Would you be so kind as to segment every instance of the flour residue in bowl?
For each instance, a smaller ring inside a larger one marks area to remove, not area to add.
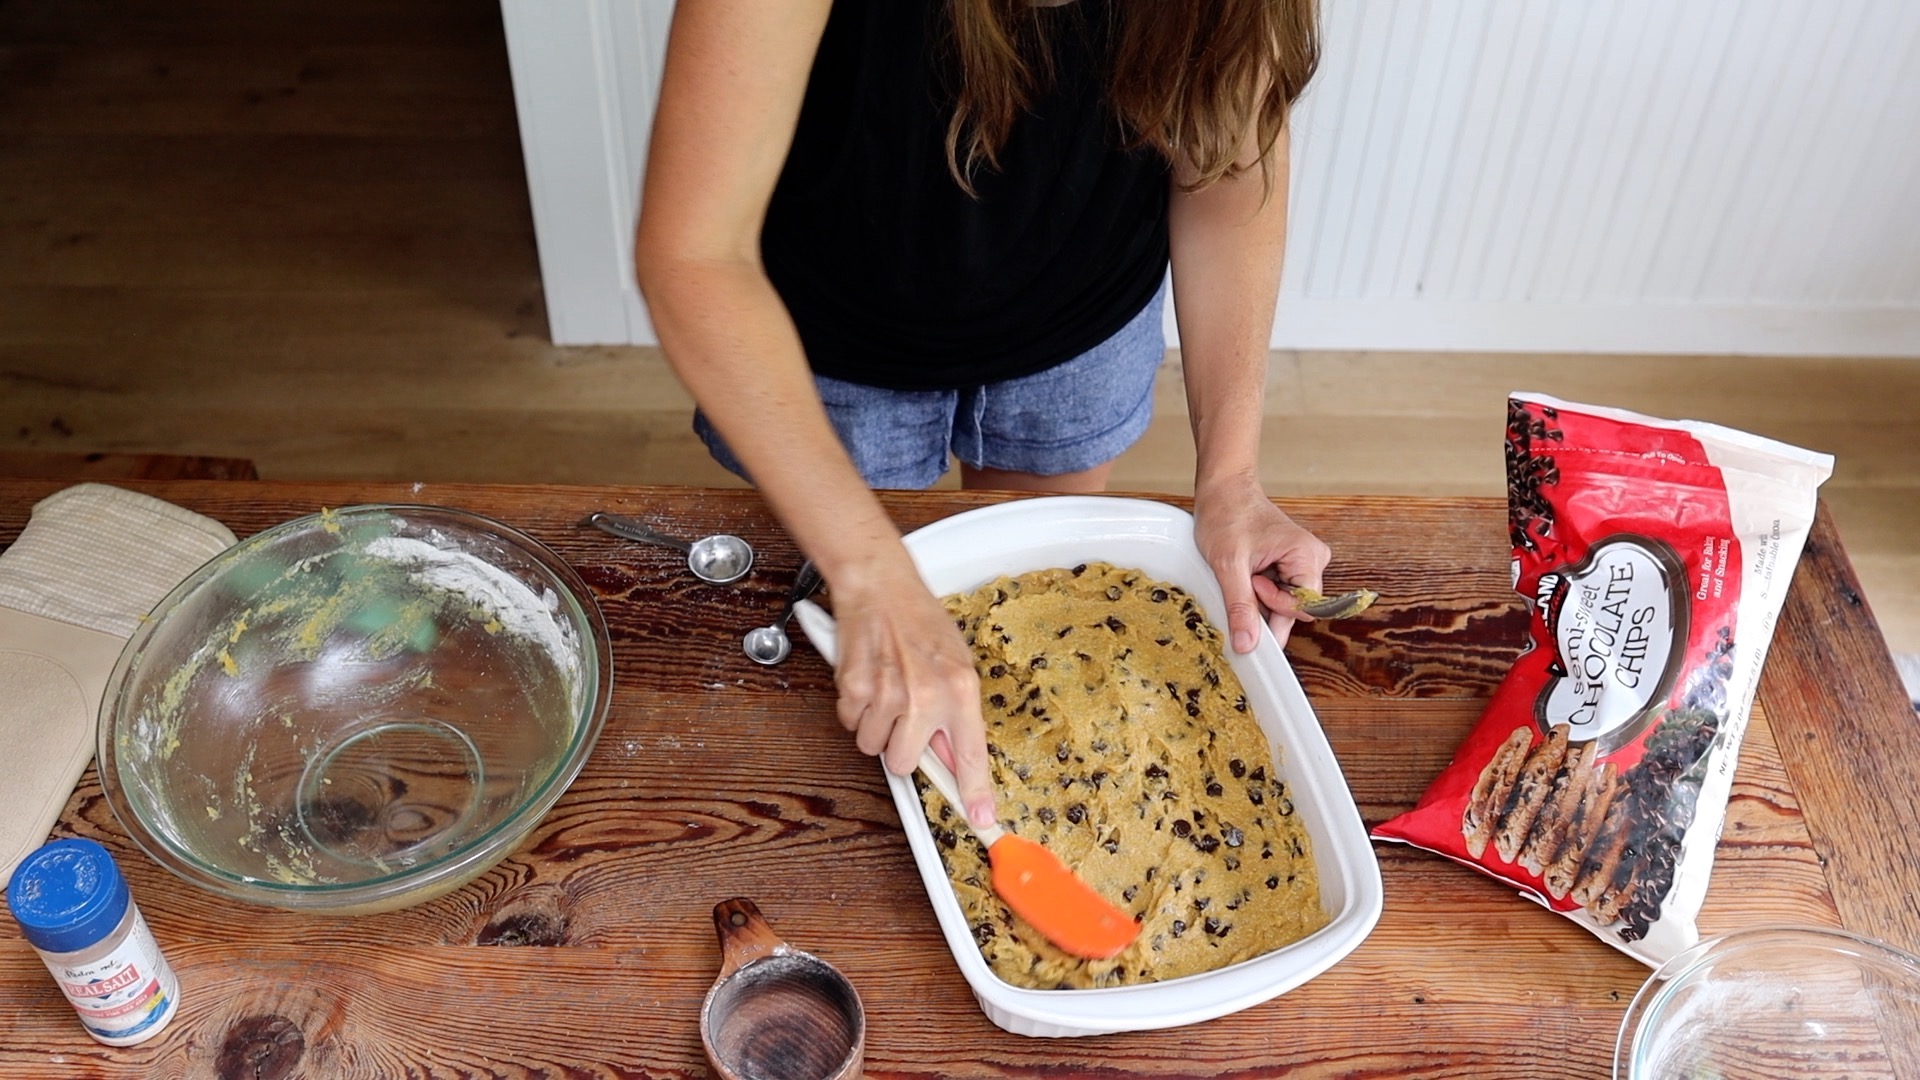
[[[168,640],[147,643],[179,657],[142,695],[132,721],[115,732],[120,777],[169,844],[243,879],[291,885],[336,884],[392,873],[448,853],[487,832],[524,802],[565,756],[594,687],[593,659],[564,598],[533,567],[490,537],[476,538],[411,525],[403,516],[321,515],[317,528],[296,541],[237,549],[222,573],[158,629]]]
[[[580,644],[570,627],[559,620],[560,597],[549,587],[537,594],[515,575],[466,552],[440,548],[422,540],[400,537],[384,537],[367,543],[366,554],[415,566],[413,577],[426,586],[465,598],[492,617],[485,627],[492,633],[506,633],[538,642],[550,660],[566,674],[573,688],[573,700],[576,710],[585,691],[580,675]]]

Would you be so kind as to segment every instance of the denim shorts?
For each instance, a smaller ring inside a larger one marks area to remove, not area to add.
[[[868,485],[875,488],[927,488],[948,470],[950,455],[972,466],[1053,476],[1090,469],[1116,458],[1142,436],[1151,422],[1155,375],[1166,351],[1162,322],[1164,285],[1142,311],[1110,338],[1081,355],[1033,375],[957,390],[923,391],[890,390],[816,375],[815,380],[831,423]],[[718,463],[746,479],[747,473],[703,414],[696,410],[693,427]]]

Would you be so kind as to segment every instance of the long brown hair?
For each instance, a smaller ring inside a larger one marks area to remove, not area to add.
[[[1193,171],[1187,190],[1196,190],[1246,167],[1238,162],[1247,131],[1254,132],[1264,181],[1271,191],[1272,150],[1283,131],[1288,111],[1311,77],[1320,58],[1315,0],[1111,0],[1107,17],[1113,21],[1106,98],[1133,147],[1152,146],[1171,160],[1184,160]],[[1027,108],[1037,87],[1051,78],[1045,7],[1030,0],[949,0],[953,49],[960,76],[956,107],[947,131],[946,150],[951,172],[970,194],[972,176],[981,165],[998,169],[998,154],[1019,114]]]

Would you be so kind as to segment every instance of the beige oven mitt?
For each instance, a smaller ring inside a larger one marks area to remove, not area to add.
[[[218,522],[169,503],[125,489],[90,483],[64,489],[38,502],[18,539],[0,554],[0,888],[20,860],[44,842],[95,751],[98,712],[110,674],[124,646],[147,613],[188,575],[235,542],[234,534]]]

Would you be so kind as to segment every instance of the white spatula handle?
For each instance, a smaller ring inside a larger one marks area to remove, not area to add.
[[[794,607],[795,619],[821,656],[831,665],[837,665],[837,626],[831,614],[810,600],[800,600]],[[964,804],[959,793],[957,780],[928,745],[921,756],[917,766],[965,822]],[[974,830],[984,845],[990,846],[1005,833],[996,824]]]

